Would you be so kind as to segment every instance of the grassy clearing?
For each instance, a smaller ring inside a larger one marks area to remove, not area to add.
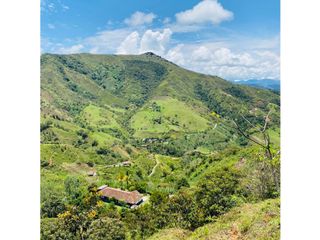
[[[240,207],[234,209],[219,218],[215,223],[206,225],[196,230],[188,239],[192,240],[211,239],[219,239],[223,240],[236,239],[257,240],[274,239],[280,239],[280,202],[279,198],[274,200],[267,200],[263,202],[255,204],[246,204]]]
[[[168,229],[162,230],[162,231],[158,233],[153,235],[152,237],[148,238],[148,240],[165,240],[163,239],[170,240],[183,240],[187,238],[190,234],[190,232],[186,230],[174,228],[170,228],[172,229]]]
[[[152,101],[148,104],[140,111],[135,114],[131,120],[131,127],[136,130],[135,135],[137,137],[145,137],[153,133],[152,136],[156,133],[160,134],[162,133],[166,133],[170,131],[197,132],[206,130],[208,127],[208,121],[204,118],[197,112],[187,105],[179,100],[168,97],[161,97],[163,98],[158,98]]]
[[[113,128],[118,129],[122,128],[120,126],[115,119],[116,115],[108,110],[107,109],[103,109],[93,105],[90,105],[86,107],[80,115],[80,119],[87,123],[90,126],[94,128]]]

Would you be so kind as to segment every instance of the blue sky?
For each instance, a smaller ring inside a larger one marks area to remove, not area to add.
[[[189,0],[185,1],[177,0],[96,0],[92,1],[84,0],[41,0],[41,52],[60,53],[66,54],[84,52],[102,54],[140,54],[147,51],[152,51],[183,67],[196,71],[208,74],[221,76],[229,80],[260,79],[268,78],[279,79],[280,65],[280,5],[279,0],[256,1],[252,0]]]

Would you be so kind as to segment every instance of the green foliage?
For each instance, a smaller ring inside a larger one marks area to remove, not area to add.
[[[61,239],[76,240],[77,238],[70,232],[66,229],[64,227],[62,223],[56,218],[42,218],[41,221],[41,225],[40,236],[42,240],[54,240]]]
[[[48,197],[41,205],[41,217],[44,218],[55,218],[60,214],[66,210],[66,207],[64,202],[61,198],[54,195],[51,195],[49,199]]]
[[[159,240],[163,239],[178,240],[194,240],[217,239],[221,239],[225,240],[234,239],[262,240],[267,239],[275,240],[280,239],[280,208],[279,199],[267,200],[259,203],[242,205],[233,209],[228,213],[217,218],[215,222],[203,226],[198,228],[192,232],[184,230],[180,228],[175,228],[165,229],[151,236],[148,240]]]
[[[246,101],[250,101],[252,100],[250,96],[245,93],[241,88],[234,86],[233,86],[226,88],[225,91],[235,97],[240,98]]]
[[[64,183],[65,187],[65,191],[67,195],[67,199],[69,204],[75,205],[79,205],[81,204],[84,197],[85,192],[85,188],[84,181],[76,177],[69,176],[71,177],[67,177]]]
[[[52,121],[47,121],[40,124],[40,131],[42,132],[51,127],[52,125]]]
[[[226,212],[228,210],[233,207],[237,205],[237,200],[242,194],[238,192],[239,190],[239,174],[237,170],[230,168],[222,168],[215,172],[205,175],[203,179],[199,184],[198,189],[195,194],[195,198],[203,212],[204,216],[208,219]]]
[[[190,186],[187,179],[184,177],[180,179],[179,179],[176,184],[178,186],[176,187],[178,190],[181,189],[183,187],[190,187]]]
[[[124,240],[125,238],[125,228],[122,222],[116,219],[112,219],[107,217],[103,218],[101,218],[93,221],[90,226],[88,230],[87,237],[88,240]]]
[[[243,170],[246,177],[242,179],[241,184],[248,199],[255,200],[255,201],[270,198],[274,198],[279,197],[280,193],[280,155],[277,150],[272,150],[274,155],[275,155],[273,159],[267,158],[261,150],[255,151],[252,159],[248,160],[248,162]]]

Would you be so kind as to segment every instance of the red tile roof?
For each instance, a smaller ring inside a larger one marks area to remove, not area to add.
[[[114,198],[120,201],[122,201],[132,205],[139,203],[142,199],[143,195],[138,192],[139,191],[133,191],[131,192],[109,187],[105,187],[100,190],[101,195],[108,198]]]

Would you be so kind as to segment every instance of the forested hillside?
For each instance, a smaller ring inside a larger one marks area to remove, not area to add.
[[[146,239],[154,234],[165,229],[175,229],[191,239],[200,239],[201,229],[207,228],[209,232],[220,231],[217,227],[223,220],[223,231],[229,231],[234,220],[225,213],[249,206],[259,206],[259,210],[249,213],[261,216],[270,210],[263,207],[270,199],[279,198],[280,141],[280,97],[276,92],[233,84],[218,77],[200,74],[186,70],[152,53],[139,55],[96,55],[86,54],[64,55],[42,54],[41,60],[41,239]],[[116,202],[102,202],[97,190],[102,184],[128,191],[138,191],[147,197],[148,201],[133,210]],[[278,209],[272,208],[275,215],[263,218],[264,224],[273,227],[271,232],[257,232],[258,227],[244,226],[250,233],[240,232],[248,239],[276,239],[279,229]],[[167,237],[159,238],[155,235],[151,239],[176,239]]]

